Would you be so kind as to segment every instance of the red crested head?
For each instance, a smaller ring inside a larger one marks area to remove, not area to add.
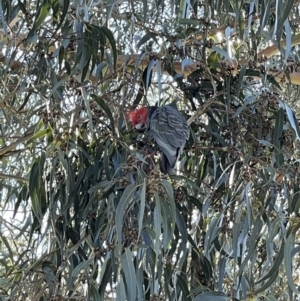
[[[132,123],[134,127],[141,129],[142,128],[146,125],[147,121],[147,117],[149,113],[148,109],[146,107],[142,107],[142,108],[132,111],[128,114],[128,118],[131,123]]]

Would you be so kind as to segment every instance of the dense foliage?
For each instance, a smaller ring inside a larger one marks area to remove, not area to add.
[[[298,91],[299,83],[300,7],[298,1],[285,0],[233,1],[228,0],[114,1],[45,0],[41,1],[2,0],[0,7],[1,28],[0,145],[1,168],[0,173],[0,300],[174,300],[193,301],[258,300],[298,300],[300,280],[299,213],[299,177],[300,141]],[[135,131],[128,122],[127,115],[130,110],[142,105],[162,105],[170,102],[185,114],[191,127],[191,132],[175,176],[169,177],[161,172],[159,163],[160,153],[151,154],[155,148],[142,134]]]

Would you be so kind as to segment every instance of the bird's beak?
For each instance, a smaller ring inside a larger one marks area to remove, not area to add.
[[[145,129],[145,124],[141,123],[138,124],[134,127],[138,130],[142,130]]]

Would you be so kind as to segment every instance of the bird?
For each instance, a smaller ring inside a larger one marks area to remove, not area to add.
[[[170,175],[174,174],[174,168],[178,159],[182,153],[187,140],[189,139],[190,130],[186,119],[183,114],[170,104],[158,107],[156,106],[142,107],[136,110],[129,112],[129,120],[137,130],[144,130],[147,136],[154,139],[156,143],[162,151],[162,169]]]

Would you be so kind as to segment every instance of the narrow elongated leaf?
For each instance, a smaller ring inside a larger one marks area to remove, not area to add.
[[[274,274],[273,273],[269,279],[268,277],[268,279],[261,287],[256,290],[255,289],[255,294],[259,294],[267,290],[277,279],[278,273],[278,269]]]
[[[288,282],[289,287],[295,294],[299,294],[300,293],[299,288],[295,285],[293,277],[293,256],[297,252],[294,252],[295,247],[295,235],[297,231],[298,231],[300,227],[300,223],[298,223],[291,229],[290,234],[288,231],[287,235],[288,234],[284,248],[284,265]]]
[[[190,59],[183,59],[181,63],[181,72],[183,75],[186,68],[187,67],[188,67],[194,64],[194,62]]]
[[[92,297],[93,295],[93,300],[98,301],[102,300],[100,299],[100,295],[93,281],[91,281],[89,282],[89,286],[91,293]]]
[[[147,33],[141,38],[137,44],[137,49],[141,48],[139,47],[141,46],[149,40],[154,36],[156,36],[152,33],[151,32]]]
[[[146,199],[146,179],[144,179],[144,182],[141,191],[141,198],[139,214],[138,219],[138,237],[140,237],[141,232],[143,224],[144,215]]]
[[[137,281],[135,270],[133,263],[134,257],[130,249],[126,248],[125,251],[121,257],[121,259],[122,269],[125,276],[125,280],[126,286],[125,288],[128,300],[136,300],[137,293],[137,289],[136,285]]]
[[[219,292],[205,292],[198,295],[194,298],[194,301],[228,301],[228,296],[223,293]]]
[[[144,71],[143,74],[142,78],[145,89],[145,91],[147,91],[151,84],[152,76],[153,69],[156,64],[157,63],[155,59],[151,59],[148,65]]]
[[[161,234],[162,216],[161,215],[161,203],[159,195],[155,192],[154,194],[156,203],[153,214],[154,226],[155,237],[154,246],[154,250],[156,257],[157,259],[158,257],[160,252],[161,246],[160,240]],[[155,262],[156,264],[156,259]]]
[[[262,34],[263,30],[264,29],[270,15],[270,10],[272,3],[271,1],[263,1],[261,2],[262,8],[261,13],[262,11],[262,17],[260,19],[260,34]],[[266,7],[265,5],[266,3]]]
[[[257,97],[252,95],[247,97],[246,97],[242,105],[242,106],[239,107],[236,111],[233,117],[234,118],[238,117],[248,105],[250,105],[256,98]]]
[[[188,19],[179,19],[179,24],[185,24],[193,26],[197,26],[199,25],[199,21],[198,20]]]
[[[123,193],[121,198],[117,206],[116,210],[115,221],[118,244],[119,250],[121,250],[121,245],[123,236],[122,232],[123,224],[123,220],[126,209],[131,202],[134,194],[139,185],[136,184],[132,184],[128,186],[127,186]]]
[[[118,0],[110,0],[108,1],[107,2],[106,18],[106,22],[108,22],[111,17],[112,11],[113,13],[114,6],[117,1]]]
[[[291,125],[294,130],[298,140],[300,140],[300,131],[299,126],[297,120],[294,115],[290,107],[286,104],[285,103],[285,107],[288,118]]]
[[[192,301],[192,298],[189,292],[188,286],[186,280],[180,275],[176,275],[176,279],[179,286],[182,292],[182,294],[183,300],[188,301]]]
[[[156,65],[156,69],[158,84],[158,107],[160,104],[160,100],[162,89],[162,77],[161,62],[162,61],[158,60]]]
[[[107,282],[108,284],[110,280],[111,281],[112,272],[113,270],[112,261],[110,257],[107,257],[101,267],[101,270],[99,278],[100,285],[98,290],[100,295],[100,300],[104,301],[104,295],[106,291]]]
[[[90,103],[90,97],[89,99],[87,91],[85,87],[81,87],[82,95],[86,109],[89,120],[89,125],[92,131],[92,133],[94,132],[93,130],[94,128],[93,119]]]
[[[217,46],[212,46],[212,49],[218,53],[223,57],[229,60],[230,61],[232,60],[230,56],[227,51],[224,50]]]
[[[279,300],[272,295],[266,295],[268,296],[264,295],[265,300],[268,301],[277,301]]]
[[[116,69],[117,59],[117,54],[116,43],[112,33],[108,28],[104,27],[101,27],[102,30],[109,42],[110,43],[113,56],[114,66],[114,70]]]
[[[24,15],[28,13],[27,12],[25,5],[19,0],[18,1],[18,5],[21,11],[22,11]]]
[[[240,265],[239,273],[242,273],[243,270],[246,265],[255,252],[256,247],[258,239],[259,239],[260,233],[262,229],[262,220],[258,218],[257,218],[254,223],[254,225],[252,233],[248,242],[248,250],[247,254],[243,260]]]
[[[148,8],[148,4],[147,0],[143,0],[143,19],[144,23],[146,23]]]
[[[35,216],[40,220],[42,219],[43,212],[43,208],[42,199],[44,195],[43,190],[42,180],[44,164],[45,160],[45,154],[43,153],[40,158],[37,158],[33,164],[32,168],[31,169],[29,180],[29,194],[31,199],[33,212],[34,212]]]
[[[277,166],[279,167],[284,163],[284,159],[281,150],[281,138],[283,130],[284,117],[284,113],[282,108],[280,108],[277,113],[276,120],[275,119],[274,137],[275,155]]]
[[[49,128],[41,130],[36,133],[28,140],[26,144],[30,144],[37,140],[38,139],[44,137],[51,132],[53,131]]]
[[[277,13],[279,16],[278,21],[275,28],[279,31],[281,30],[290,13],[292,8],[294,4],[294,1],[292,0],[286,0],[284,1],[276,1],[279,6],[277,6],[278,10],[277,9]]]
[[[239,77],[237,86],[237,90],[236,95],[240,96],[238,95],[240,95],[240,90],[242,86],[242,83],[244,79],[247,67],[247,65],[243,65],[239,73]]]
[[[209,228],[206,234],[204,244],[204,254],[207,258],[209,255],[209,249],[211,242],[215,239],[218,234],[221,228],[217,227],[219,220],[219,218],[221,218],[221,216],[218,218],[213,218],[210,223]]]
[[[44,21],[48,15],[51,7],[51,4],[49,0],[44,0],[44,3],[40,6],[34,22],[33,25],[32,29],[30,30],[28,34],[28,38],[33,36],[35,32],[40,26]]]
[[[283,242],[282,241],[280,249],[273,265],[267,274],[256,282],[256,283],[260,283],[260,282],[264,281],[269,278],[277,272],[280,267],[282,263],[282,261],[284,257],[284,249],[285,243]]]
[[[103,99],[94,94],[91,95],[93,98],[104,111],[109,119],[110,120],[110,124],[112,132],[115,134],[115,128],[113,116],[111,111],[109,107]]]
[[[83,262],[82,262],[76,266],[77,267],[73,270],[72,275],[72,277],[76,277],[80,272],[81,270],[85,270],[89,269],[90,263],[91,265],[94,261],[94,258],[91,258],[87,260]]]
[[[285,56],[285,60],[286,62],[289,57],[291,52],[292,42],[292,37],[290,24],[288,19],[286,19],[284,23],[285,30],[286,34],[286,43]]]
[[[186,17],[186,13],[188,8],[187,1],[188,0],[180,0],[180,4],[178,16],[179,21],[181,19],[185,19]]]
[[[164,187],[167,195],[170,208],[171,227],[172,227],[171,231],[173,232],[175,227],[176,211],[175,207],[174,194],[173,188],[169,181],[168,181],[162,178],[161,183]]]
[[[120,277],[119,281],[117,283],[117,288],[116,301],[125,301],[127,300],[126,297],[124,281],[122,277]]]
[[[56,28],[56,30],[54,34],[53,33],[53,37],[55,34],[60,28],[64,22],[69,8],[70,0],[64,0],[62,3],[62,14],[60,16],[60,20]]]
[[[162,218],[163,238],[163,247],[165,251],[166,251],[171,240],[173,236],[173,232],[174,227],[173,226],[172,227],[173,219],[171,215],[172,214],[170,209],[171,209],[168,203],[162,198],[160,198],[161,202]]]
[[[186,245],[188,238],[187,232],[188,233],[185,222],[181,214],[177,208],[176,210],[176,225],[178,228],[179,232],[180,232],[183,245]]]

